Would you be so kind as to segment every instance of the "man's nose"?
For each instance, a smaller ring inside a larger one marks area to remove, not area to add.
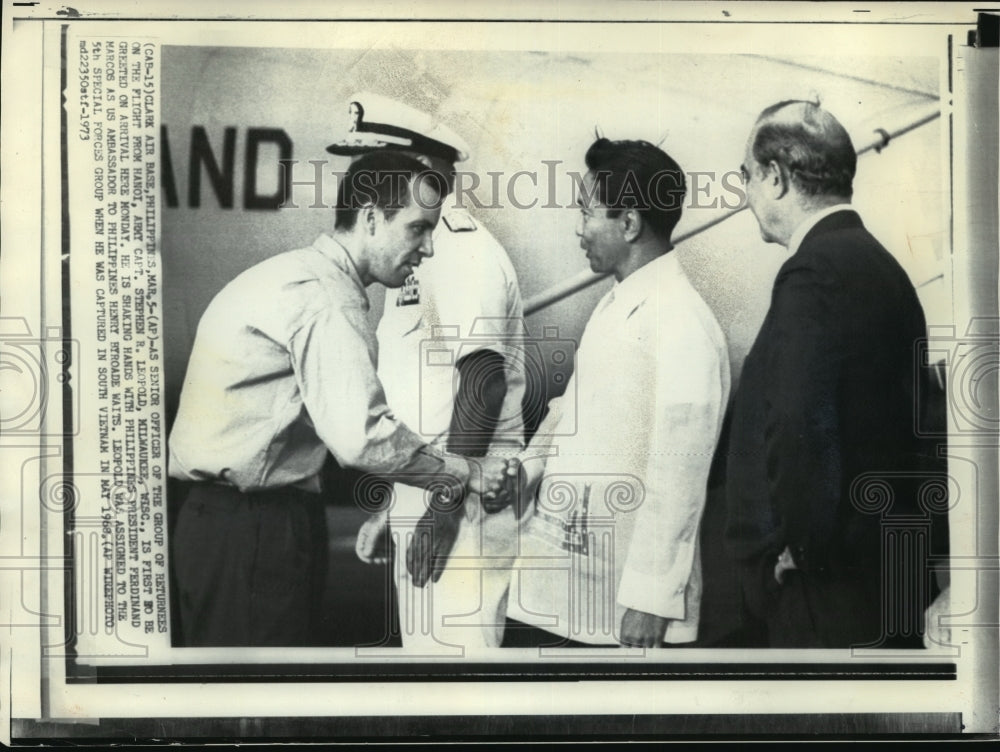
[[[583,234],[583,217],[579,215],[575,228],[575,233],[577,236],[582,238]]]
[[[433,240],[431,234],[428,233],[420,247],[420,252],[426,257],[431,257],[434,255]]]

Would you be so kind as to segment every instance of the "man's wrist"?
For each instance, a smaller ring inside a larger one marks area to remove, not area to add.
[[[453,481],[463,489],[468,487],[472,471],[470,463],[466,458],[461,455],[444,453],[442,456],[443,463],[442,474]]]

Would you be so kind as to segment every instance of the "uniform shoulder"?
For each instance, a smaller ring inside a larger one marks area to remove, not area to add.
[[[450,262],[471,265],[470,270],[487,266],[500,266],[506,275],[512,272],[511,262],[505,248],[482,222],[476,219],[465,209],[452,208],[442,212],[442,218],[434,238],[435,247],[442,250],[442,256],[448,258]]]
[[[463,208],[451,207],[442,211],[441,217],[442,223],[447,230],[452,233],[475,232],[480,232],[479,225],[469,212]]]

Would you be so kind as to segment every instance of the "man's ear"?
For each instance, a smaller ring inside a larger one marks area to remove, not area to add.
[[[374,204],[369,203],[364,205],[359,212],[362,220],[369,235],[373,235],[377,224],[377,211]]]
[[[625,209],[620,216],[623,239],[627,242],[633,242],[641,236],[643,228],[643,219],[640,213],[635,209]]]
[[[770,160],[764,169],[764,186],[771,194],[772,199],[779,199],[784,197],[788,192],[790,188],[790,175],[774,160]]]

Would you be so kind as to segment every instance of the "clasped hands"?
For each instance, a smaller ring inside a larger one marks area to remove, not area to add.
[[[483,457],[474,459],[468,458],[471,470],[468,489],[471,493],[479,495],[482,507],[488,513],[497,513],[518,500],[521,484],[521,464],[518,458]]]
[[[406,565],[414,585],[422,588],[429,580],[436,581],[440,578],[456,538],[467,500],[462,493],[453,490],[445,494],[439,493],[433,497],[415,529],[407,550]],[[477,495],[485,512],[496,513],[516,502],[521,505],[521,465],[517,458],[482,457],[478,458],[467,458],[471,470],[466,490],[468,494]]]
[[[416,585],[422,588],[429,579],[438,580],[456,539],[461,517],[465,512],[464,499],[469,494],[477,495],[485,512],[490,514],[499,512],[514,503],[518,517],[522,517],[527,500],[523,489],[524,477],[520,462],[517,458],[484,457],[480,458],[466,458],[470,466],[469,481],[465,487],[447,488],[434,494],[415,530],[413,539],[407,547],[406,567]],[[356,554],[365,563],[385,564],[388,560],[387,514],[384,510],[371,516],[361,527],[356,542]]]

